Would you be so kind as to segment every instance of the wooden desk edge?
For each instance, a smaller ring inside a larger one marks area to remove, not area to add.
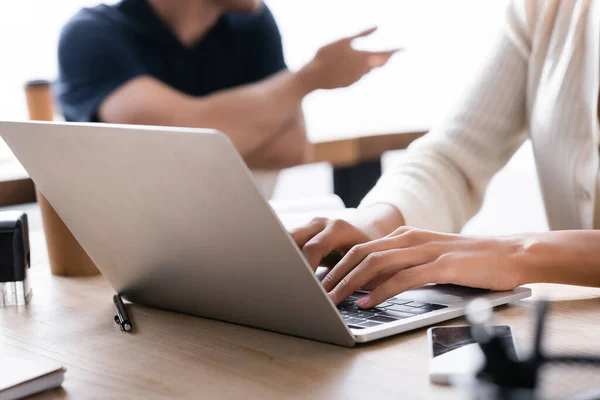
[[[314,148],[314,157],[312,162],[326,162],[330,163],[335,167],[344,167],[356,165],[362,162],[376,160],[385,152],[391,150],[400,150],[405,149],[415,140],[425,135],[428,130],[417,130],[397,133],[388,133],[343,139],[326,141],[313,142]]]
[[[318,142],[314,142],[315,152],[312,162],[327,162],[336,167],[343,167],[356,165],[362,162],[376,160],[386,151],[405,149],[415,140],[425,135],[428,131],[420,130],[421,131],[382,134],[335,140]],[[34,184],[30,177],[24,177],[8,180],[0,181],[0,207],[22,204],[36,201]]]

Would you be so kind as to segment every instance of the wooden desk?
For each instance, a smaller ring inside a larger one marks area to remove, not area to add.
[[[15,160],[8,160],[0,163],[0,207],[36,201],[34,184],[22,166]]]
[[[327,162],[331,164],[335,167],[351,167],[366,162],[379,160],[382,154],[387,151],[406,149],[411,142],[424,135],[427,131],[425,128],[406,128],[397,130],[397,132],[349,135],[345,137],[328,140],[313,141],[315,154],[314,162]]]
[[[327,162],[333,165],[333,174],[334,192],[343,200],[347,207],[356,207],[362,199],[375,184],[381,175],[382,171],[381,164],[381,156],[387,151],[405,149],[416,139],[422,136],[428,131],[424,128],[410,128],[406,127],[387,133],[359,133],[353,134],[349,133],[344,137],[332,139],[318,139],[313,142],[315,147],[315,162]]]
[[[340,196],[348,207],[356,207],[360,201],[374,185],[381,174],[381,156],[385,151],[404,149],[413,141],[426,133],[424,129],[407,129],[398,132],[356,135],[351,134],[343,138],[323,139],[314,142],[315,156],[314,162],[327,162],[333,165],[334,171],[334,192]],[[0,207],[35,201],[34,184],[16,160],[0,164]]]
[[[424,128],[404,128],[397,132],[368,134],[351,134],[333,139],[322,138],[314,141],[315,157],[314,162],[327,162],[333,165],[334,171],[334,192],[340,196],[348,207],[356,207],[365,194],[372,188],[381,174],[381,157],[386,151],[404,149],[413,141],[426,133]],[[35,201],[35,195],[33,183],[19,163],[14,160],[0,165],[0,207],[27,202]]]
[[[44,262],[44,244],[36,205],[21,206],[30,216],[33,266],[31,270],[33,297],[28,307],[0,309],[0,349],[10,346],[48,357],[61,363],[68,369],[63,388],[41,394],[37,398],[261,398],[316,398],[465,399],[466,394],[452,388],[435,386],[428,382],[428,364],[426,330],[422,329],[351,349],[210,320],[134,305],[128,306],[135,329],[131,334],[119,332],[113,322],[112,290],[101,276],[86,278],[65,278],[51,276]],[[552,299],[547,343],[554,351],[599,353],[597,335],[600,324],[600,289],[549,285],[533,285],[535,297],[546,296]],[[499,323],[507,323],[514,327],[520,349],[527,349],[531,338],[530,302],[529,298],[514,306],[502,307],[497,314]],[[566,372],[557,370],[546,374],[547,390],[555,397],[598,385],[596,371],[574,374],[567,379],[555,379]],[[447,324],[464,324],[463,318]]]

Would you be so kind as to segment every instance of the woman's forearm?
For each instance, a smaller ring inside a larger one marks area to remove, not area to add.
[[[588,230],[572,231],[559,231],[537,234],[526,235],[523,240],[523,251],[522,264],[520,268],[521,279],[522,283],[532,283],[536,282],[557,283],[600,287],[600,231]]]

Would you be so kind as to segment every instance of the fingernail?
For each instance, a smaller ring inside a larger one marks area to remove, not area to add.
[[[382,66],[386,63],[389,58],[390,57],[380,56],[371,56],[373,57],[369,58],[368,63],[370,67],[378,67]]]
[[[368,295],[358,299],[355,303],[356,305],[360,307],[364,307],[369,301],[369,297]]]

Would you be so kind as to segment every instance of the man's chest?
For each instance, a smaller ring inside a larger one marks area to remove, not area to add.
[[[215,43],[210,46],[196,49],[175,48],[167,46],[156,46],[152,48],[147,48],[138,54],[146,73],[182,92],[194,96],[203,96],[217,91],[234,87],[247,83],[249,79],[247,71],[248,63],[247,51],[243,48],[228,46],[228,43]]]

